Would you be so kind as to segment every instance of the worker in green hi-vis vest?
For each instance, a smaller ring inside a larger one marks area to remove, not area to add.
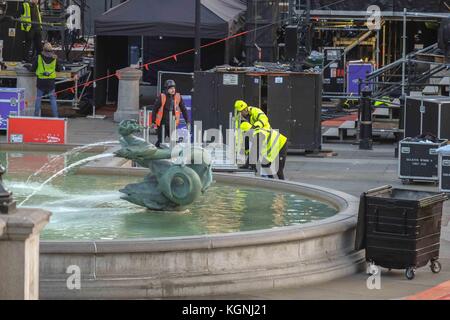
[[[37,95],[35,103],[35,111],[34,116],[39,117],[41,114],[41,101],[44,95],[50,100],[53,117],[58,117],[57,100],[56,102],[55,86],[56,72],[62,70],[56,56],[53,52],[52,44],[48,43],[44,44],[42,53],[36,57],[29,71],[36,73],[37,81]]]
[[[41,53],[42,49],[42,19],[41,14],[39,8],[39,0],[26,0],[19,6],[19,10],[20,30],[25,34],[23,45],[23,54],[22,59],[27,62],[31,62],[34,57]],[[31,48],[33,44],[33,49],[31,55],[30,54]]]

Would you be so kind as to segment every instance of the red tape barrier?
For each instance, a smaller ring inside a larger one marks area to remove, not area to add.
[[[88,87],[95,82],[105,80],[113,77],[117,77],[120,81],[120,74],[121,73],[118,72],[105,76],[71,87],[55,92],[55,95],[68,91],[72,93],[77,89],[81,87],[87,88]],[[152,61],[148,62],[137,67],[136,69],[140,69],[144,68],[148,71],[150,65],[158,64],[158,63],[172,59],[177,61],[177,57],[186,54],[195,52],[194,48],[177,53],[169,55],[169,56]],[[201,49],[215,45],[244,35],[251,32],[256,30],[249,30],[221,39],[212,42],[201,46]],[[25,101],[31,106],[35,101]],[[41,98],[46,98],[50,95],[45,95]]]

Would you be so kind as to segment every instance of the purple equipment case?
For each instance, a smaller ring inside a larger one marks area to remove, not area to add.
[[[10,114],[20,116],[23,112],[25,108],[25,96],[23,88],[0,88],[0,130],[7,130],[7,120]]]
[[[357,95],[359,94],[359,85],[358,83],[359,79],[364,80],[366,79],[367,75],[373,72],[374,68],[373,64],[369,63],[349,63],[347,66],[347,93]]]

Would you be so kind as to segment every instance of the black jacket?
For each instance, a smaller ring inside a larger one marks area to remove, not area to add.
[[[38,77],[37,82],[37,88],[47,93],[55,89],[55,79],[39,79]],[[38,57],[36,57],[30,69],[28,69],[32,72],[36,72],[38,64]],[[44,60],[46,64],[51,63],[51,62],[54,58],[42,55],[43,60]],[[61,66],[58,60],[57,61],[56,66],[56,70],[57,72],[61,71]]]
[[[161,123],[161,124],[166,126],[167,127],[169,126],[170,122],[169,112],[171,111],[174,112],[174,96],[172,96],[166,93],[167,101],[166,100],[166,105],[164,109],[163,116]],[[155,101],[152,113],[153,114],[152,119],[153,123],[155,123],[156,117],[158,110],[161,106],[161,98],[159,95]],[[186,122],[186,123],[190,123],[187,112],[185,104],[182,98],[183,97],[181,97],[179,106],[184,118]]]

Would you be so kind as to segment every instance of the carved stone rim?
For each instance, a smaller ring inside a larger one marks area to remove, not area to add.
[[[139,239],[115,240],[57,241],[41,241],[41,253],[109,253],[132,252],[148,252],[204,249],[255,245],[259,244],[278,243],[297,240],[313,239],[328,234],[340,233],[356,227],[359,199],[348,194],[327,188],[300,183],[239,176],[227,174],[215,174],[214,176],[216,181],[237,183],[239,185],[257,186],[268,188],[276,187],[278,191],[287,191],[312,197],[330,204],[339,210],[335,216],[314,222],[298,225],[263,230],[199,236]],[[116,168],[92,168],[89,172],[93,174],[97,171],[106,174],[105,170],[112,172],[117,172]],[[120,170],[121,174],[137,173],[135,169]],[[144,174],[146,170],[138,170]]]

